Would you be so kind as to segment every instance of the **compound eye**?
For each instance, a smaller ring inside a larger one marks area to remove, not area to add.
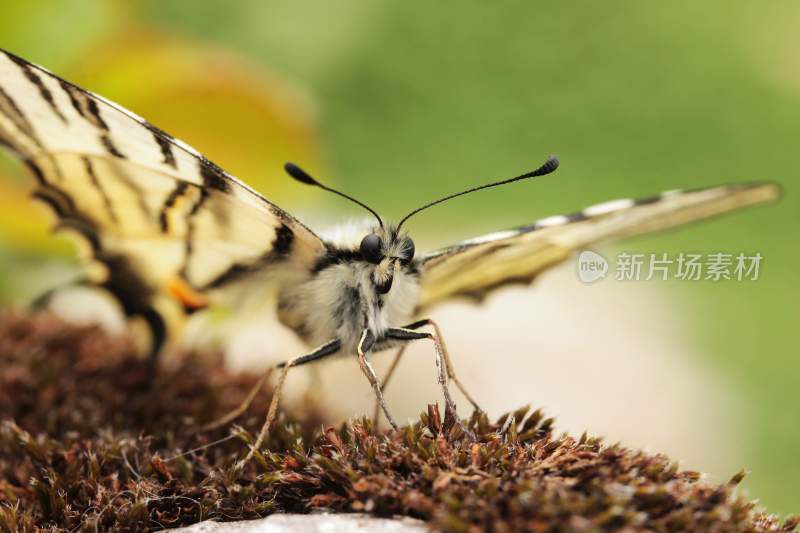
[[[402,261],[405,265],[409,263],[413,260],[415,253],[415,247],[414,242],[410,238],[406,238],[404,244],[402,251]]]
[[[362,239],[360,246],[360,253],[365,260],[373,264],[378,264],[383,258],[382,250],[383,244],[381,238],[375,234],[369,234]]]

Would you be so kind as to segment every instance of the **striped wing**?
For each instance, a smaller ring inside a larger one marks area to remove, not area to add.
[[[493,289],[512,283],[529,283],[541,272],[568,259],[573,252],[605,242],[671,228],[724,213],[742,207],[776,199],[780,194],[780,188],[776,184],[761,183],[757,184],[736,184],[689,191],[674,191],[638,200],[619,200],[593,206],[571,215],[548,217],[533,224],[472,239],[429,254],[422,258],[422,294],[419,307],[424,308],[453,296],[468,296],[480,298]]]
[[[0,143],[21,159],[36,180],[35,197],[49,205],[58,217],[57,229],[71,229],[90,244],[92,258],[104,267],[96,282],[115,293],[127,314],[144,316],[155,330],[159,328],[158,306],[174,300],[186,307],[198,307],[253,272],[267,272],[289,284],[308,275],[317,256],[325,250],[322,241],[301,223],[191,148],[128,111],[7,52],[0,50]]]

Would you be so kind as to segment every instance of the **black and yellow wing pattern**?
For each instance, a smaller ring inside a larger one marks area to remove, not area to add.
[[[165,316],[174,317],[203,306],[226,289],[257,271],[283,282],[298,282],[310,274],[316,257],[324,251],[324,244],[310,229],[191,148],[127,110],[10,53],[0,50],[0,144],[17,156],[36,180],[35,198],[50,206],[57,217],[56,230],[71,230],[85,241],[96,267],[92,281],[114,293],[128,316],[144,318],[153,332],[156,350],[166,334]]]
[[[604,243],[642,234],[665,230],[725,213],[740,208],[773,200],[780,196],[780,186],[771,183],[725,185],[694,190],[678,190],[636,200],[622,199],[592,206],[572,214],[552,216],[528,225],[475,238],[428,254],[422,258],[421,279],[422,289],[419,308],[424,309],[449,298],[463,296],[480,299],[494,289],[510,284],[529,283],[542,272],[568,259],[574,252]]]

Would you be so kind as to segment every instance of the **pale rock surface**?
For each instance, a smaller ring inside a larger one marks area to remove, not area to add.
[[[192,526],[171,530],[182,533],[359,533],[364,532],[387,533],[421,533],[428,530],[424,522],[406,517],[402,517],[394,519],[377,518],[361,514],[275,514],[263,519],[249,521],[227,522],[223,523],[206,521]]]

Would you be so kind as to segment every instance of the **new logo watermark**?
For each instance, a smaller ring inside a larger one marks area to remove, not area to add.
[[[671,255],[667,253],[632,253],[622,252],[616,255],[613,270],[613,278],[618,281],[649,281],[655,279],[665,281],[671,279],[686,281],[696,281],[705,280],[714,282],[725,281],[758,281],[763,257],[759,252],[754,254],[717,252],[704,254],[694,253],[680,253]],[[606,277],[611,269],[611,265],[602,255],[590,250],[584,250],[577,256],[577,271],[579,279],[585,283],[592,283]]]
[[[600,279],[605,278],[610,266],[607,261],[602,255],[590,250],[585,250],[578,255],[577,270],[579,279],[585,283],[592,283]]]

